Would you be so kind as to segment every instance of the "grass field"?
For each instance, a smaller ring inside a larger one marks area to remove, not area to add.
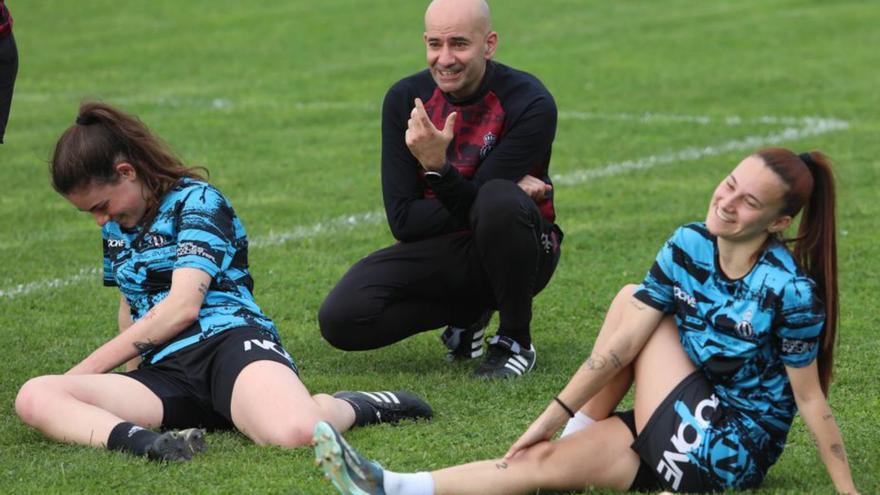
[[[880,251],[878,247],[880,167],[880,78],[875,47],[880,46],[880,7],[875,1],[648,1],[510,0],[494,3],[495,28],[500,34],[498,60],[538,75],[554,95],[561,113],[552,164],[560,224],[567,234],[560,269],[535,306],[534,331],[540,369],[519,381],[490,384],[469,379],[470,364],[446,365],[437,333],[427,333],[382,350],[353,354],[334,350],[320,338],[315,317],[320,302],[341,274],[359,257],[393,241],[379,210],[379,106],[389,84],[424,67],[421,21],[425,2],[348,0],[268,2],[155,0],[150,2],[11,0],[21,64],[5,146],[0,146],[0,418],[0,493],[331,493],[311,461],[311,451],[259,448],[237,433],[211,433],[209,453],[187,464],[158,465],[119,454],[49,442],[19,421],[12,407],[16,391],[31,376],[65,371],[115,333],[116,291],[100,287],[101,238],[92,218],[72,208],[49,187],[46,164],[57,136],[72,123],[80,100],[96,97],[138,114],[189,163],[208,166],[212,181],[232,200],[253,241],[251,261],[259,303],[275,321],[310,390],[409,388],[429,399],[438,413],[434,422],[354,430],[347,436],[363,451],[395,470],[424,470],[502,454],[562,386],[586,356],[608,303],[622,284],[641,280],[664,238],[680,223],[702,219],[711,190],[736,162],[763,143],[778,143],[796,150],[823,149],[836,160],[839,183],[840,280],[842,312],[835,384],[830,398],[844,435],[856,482],[862,493],[880,493],[880,383],[876,376]],[[785,454],[769,473],[761,493],[829,493],[834,490],[800,419],[796,419]]]

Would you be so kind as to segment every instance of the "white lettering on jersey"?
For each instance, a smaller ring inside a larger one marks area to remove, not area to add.
[[[682,301],[692,308],[696,309],[696,301],[694,297],[681,289],[677,285],[674,288],[674,297],[679,300]]]

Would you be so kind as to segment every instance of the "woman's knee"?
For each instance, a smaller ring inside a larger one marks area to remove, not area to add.
[[[285,421],[280,421],[273,425],[271,428],[257,434],[249,435],[256,444],[263,445],[269,445],[284,448],[295,448],[310,445],[314,428],[317,421],[313,420],[308,421],[300,419],[292,419]]]
[[[634,294],[639,285],[635,284],[626,284],[620,289],[615,297],[615,301],[619,300],[624,302],[629,300]]]
[[[519,463],[523,470],[527,470],[540,482],[541,486],[548,486],[555,485],[557,480],[564,477],[564,473],[559,472],[561,463],[553,461],[558,449],[558,442],[546,441],[534,445],[530,447],[515,458],[512,462]]]
[[[46,412],[53,410],[49,403],[54,395],[58,395],[58,391],[53,382],[55,377],[51,376],[40,376],[29,380],[23,385],[16,396],[15,405],[16,412],[23,422],[31,426],[35,426],[41,422]]]

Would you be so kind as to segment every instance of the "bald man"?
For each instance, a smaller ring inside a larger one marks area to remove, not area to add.
[[[532,298],[548,284],[558,262],[563,234],[555,223],[553,192],[548,170],[558,114],[552,96],[537,78],[494,61],[499,35],[492,30],[489,6],[482,0],[434,0],[426,10],[424,40],[429,68],[395,83],[387,93],[383,105],[382,134],[382,183],[385,209],[391,230],[398,243],[371,254],[354,265],[331,291],[318,313],[322,334],[332,345],[345,350],[366,350],[388,345],[417,333],[447,326],[441,337],[452,360],[482,357],[484,333],[493,312],[498,310],[499,327],[474,375],[486,378],[517,377],[535,368],[536,352],[531,338]]]

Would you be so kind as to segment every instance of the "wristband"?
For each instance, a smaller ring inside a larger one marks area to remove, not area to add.
[[[569,407],[557,396],[553,398],[566,412],[572,419],[575,415],[575,414],[570,407]]]

